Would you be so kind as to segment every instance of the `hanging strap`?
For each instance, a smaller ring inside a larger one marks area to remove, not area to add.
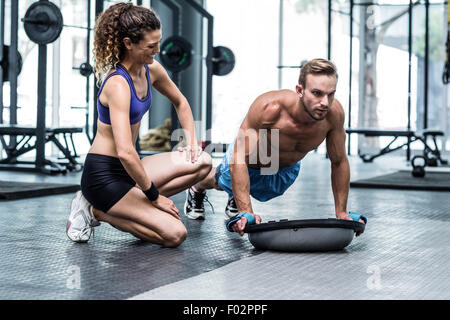
[[[449,62],[450,56],[450,1],[448,1],[447,4],[447,8],[448,26],[448,30],[446,46],[446,58],[443,75],[443,83],[447,85],[450,81],[450,60]]]

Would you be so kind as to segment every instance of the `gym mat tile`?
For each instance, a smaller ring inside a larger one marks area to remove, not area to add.
[[[65,234],[65,225],[72,195],[37,198],[38,201],[26,200],[10,202],[7,210],[0,210],[0,215],[3,222],[0,226],[0,287],[0,299],[125,299],[151,289],[203,273],[207,272],[247,256],[259,254],[246,239],[225,230],[223,214],[209,215],[205,221],[192,221],[181,215],[188,231],[188,239],[177,248],[167,248],[143,242],[129,234],[120,231],[105,223],[95,229],[95,233],[87,244],[77,244],[70,241]],[[185,193],[172,197],[178,208],[183,208]]]
[[[438,172],[427,172],[423,178],[413,177],[410,171],[400,171],[394,173],[378,176],[368,179],[363,179],[351,182],[350,187],[373,188],[401,189],[408,190],[442,191],[450,191],[450,173]]]
[[[80,190],[80,184],[66,184],[54,183],[32,182],[24,182],[6,181],[0,180],[0,200],[14,200],[27,198],[44,196],[68,193],[72,193]]]

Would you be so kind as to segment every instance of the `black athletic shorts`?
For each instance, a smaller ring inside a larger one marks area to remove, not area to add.
[[[84,165],[81,181],[81,190],[84,197],[92,204],[94,208],[98,209],[106,213],[114,205],[132,188],[136,185],[135,181],[129,176],[119,159],[114,157],[104,155],[88,153]]]

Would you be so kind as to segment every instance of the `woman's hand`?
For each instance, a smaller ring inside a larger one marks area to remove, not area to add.
[[[155,207],[161,210],[170,214],[176,218],[180,220],[179,210],[177,209],[172,200],[160,194],[156,200],[150,202],[155,206]]]
[[[186,161],[191,161],[189,162],[195,163],[196,162],[203,151],[201,147],[196,144],[192,145],[190,145],[183,147],[179,147],[178,150],[180,152],[185,152],[186,157]]]

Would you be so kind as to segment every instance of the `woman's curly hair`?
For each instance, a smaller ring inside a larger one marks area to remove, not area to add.
[[[105,11],[98,16],[94,31],[94,43],[93,50],[95,74],[98,80],[98,85],[102,78],[111,68],[115,68],[117,63],[123,59],[125,52],[125,47],[123,41],[125,37],[131,38],[132,43],[138,43],[142,38],[144,32],[158,30],[162,27],[159,18],[153,10],[132,4],[122,2],[111,6]]]

